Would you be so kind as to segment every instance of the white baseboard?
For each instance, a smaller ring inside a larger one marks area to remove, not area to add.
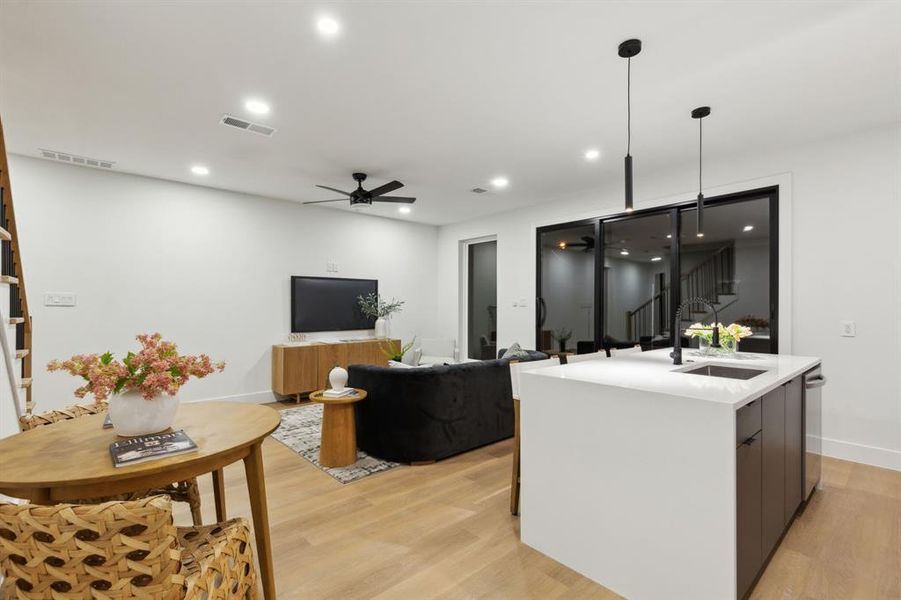
[[[226,396],[196,399],[184,401],[187,403],[212,401],[233,402],[260,404],[274,403],[280,399],[270,390]]]
[[[893,470],[901,471],[901,451],[878,447],[869,446],[845,441],[823,438],[822,443],[823,454],[831,457],[870,465]]]

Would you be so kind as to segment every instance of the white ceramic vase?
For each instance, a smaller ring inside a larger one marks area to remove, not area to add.
[[[335,366],[329,373],[329,380],[332,390],[342,390],[345,388],[348,378],[348,372],[343,368],[339,366]]]
[[[380,317],[375,320],[375,337],[383,339],[388,337],[388,324],[387,319]]]
[[[174,419],[179,403],[178,395],[172,396],[163,393],[151,400],[146,400],[138,391],[128,391],[111,397],[109,401],[109,413],[115,432],[121,436],[137,436],[157,433],[165,430],[170,427]]]

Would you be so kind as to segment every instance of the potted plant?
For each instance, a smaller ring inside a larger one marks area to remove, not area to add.
[[[409,343],[398,348],[392,343],[388,342],[387,347],[380,342],[379,347],[380,351],[391,361],[402,362],[403,356],[415,345],[415,336]]]
[[[122,361],[115,359],[112,353],[76,355],[65,361],[53,360],[48,365],[48,371],[64,371],[83,378],[87,383],[75,390],[75,396],[79,398],[92,394],[96,403],[109,399],[109,415],[116,433],[122,436],[134,436],[150,434],[165,430],[172,424],[179,402],[177,391],[192,377],[201,378],[225,368],[225,362],[214,363],[208,355],[183,355],[178,353],[175,343],[163,340],[159,333],[136,335],[142,347],[137,353],[129,352]]]
[[[560,353],[566,352],[566,345],[567,341],[571,338],[572,334],[571,329],[565,327],[561,327],[553,331],[553,337],[557,340]]]
[[[717,324],[722,352],[729,354],[736,352],[740,340],[753,334],[752,330],[748,327],[735,323],[725,326],[718,322]],[[685,330],[684,334],[690,338],[699,338],[699,344],[701,349],[706,351],[709,347],[712,341],[714,323],[705,326],[701,323],[695,323]]]
[[[365,296],[358,296],[358,303],[361,311],[365,316],[376,319],[375,324],[375,337],[380,338],[384,338],[388,337],[388,320],[393,313],[400,312],[405,302],[392,298],[389,300],[385,300],[378,294],[373,292]]]

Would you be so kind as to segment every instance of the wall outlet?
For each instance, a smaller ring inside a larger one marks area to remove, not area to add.
[[[65,307],[72,307],[76,306],[76,294],[72,293],[46,293],[44,297],[44,306]]]
[[[843,337],[856,337],[856,325],[855,321],[840,321],[841,331],[840,335]]]
[[[337,263],[330,260],[331,261],[327,261],[327,265],[326,270],[328,272],[337,273],[338,271],[338,267]]]

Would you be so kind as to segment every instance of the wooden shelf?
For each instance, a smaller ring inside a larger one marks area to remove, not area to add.
[[[24,378],[20,380],[19,385],[20,388],[29,388],[32,384],[32,378],[28,377],[30,378]]]
[[[14,318],[9,318],[8,320],[8,324],[11,325],[17,325],[25,322],[25,321],[24,317],[16,317]]]
[[[10,241],[12,238],[11,234],[5,229],[1,227],[0,228],[0,241]]]
[[[27,349],[18,349],[20,350],[16,350],[15,358],[19,359],[23,358],[29,354],[31,352]]]
[[[18,284],[18,279],[15,277],[6,275],[2,275],[1,277],[0,275],[0,283],[9,284]]]

